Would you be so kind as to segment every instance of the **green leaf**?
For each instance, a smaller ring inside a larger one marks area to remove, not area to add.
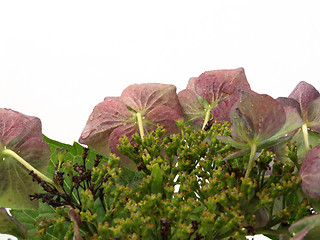
[[[163,175],[158,163],[157,163],[152,166],[151,174],[152,180],[153,178],[151,185],[151,191],[153,194],[157,194],[163,192],[163,185],[162,187],[163,179]]]
[[[120,185],[126,185],[128,184],[131,188],[135,188],[141,181],[145,176],[145,173],[141,171],[132,171],[127,168],[122,168],[122,173],[117,181]]]
[[[206,101],[206,99],[198,95],[196,95],[198,100],[201,105],[205,110],[210,109],[212,109],[212,107],[211,107],[209,102]]]
[[[270,238],[272,240],[279,240],[279,236],[276,236],[268,234],[264,234],[263,236]]]
[[[84,147],[79,144],[75,142],[71,145],[65,144],[51,139],[45,136],[44,135],[44,139],[50,147],[51,151],[50,163],[48,167],[47,176],[52,177],[54,177],[54,173],[56,169],[56,165],[59,161],[60,153],[56,150],[62,148],[67,150],[66,154],[64,156],[64,160],[67,161],[71,161],[72,165],[77,163],[82,165],[83,163],[83,159]],[[94,151],[91,149],[88,150],[86,160],[85,158],[87,168],[92,168],[94,165],[95,160],[98,153]],[[72,184],[71,179],[72,178],[66,178],[70,180],[69,181],[65,181],[65,189],[68,190],[70,189]]]
[[[53,177],[57,167],[57,165],[61,160],[65,162],[70,161],[72,165],[76,164],[83,165],[84,161],[86,162],[86,168],[92,168],[96,159],[97,153],[89,148],[85,159],[83,161],[84,147],[75,142],[73,145],[64,144],[53,140],[44,136],[44,138],[51,150],[51,154],[50,163],[48,167],[47,176]],[[38,211],[28,210],[12,210],[12,214],[23,224],[24,224],[29,231],[30,236],[36,236],[37,228],[33,223],[41,221],[44,218],[49,219],[53,219],[57,210],[46,204],[41,202]],[[141,180],[144,174],[137,172],[133,172],[125,168],[122,169],[122,174],[118,180],[118,184],[128,184],[133,187],[137,185]],[[49,226],[46,230],[46,235],[48,239],[60,239],[66,233],[68,224],[71,223],[66,222],[60,231],[58,232],[57,228]],[[71,181],[72,177],[66,177],[64,183],[64,188],[66,192],[70,192],[73,182]],[[100,201],[96,201],[95,205],[97,212],[101,211],[102,206],[98,206]],[[110,159],[102,157],[99,161],[109,163]],[[67,169],[66,165],[62,164],[61,170],[67,173]],[[102,221],[104,217],[104,214],[99,213],[99,217]],[[61,155],[61,148],[68,150]],[[78,195],[73,194],[74,199],[78,199]],[[43,239],[40,237],[36,237],[32,239]]]
[[[73,164],[77,163],[79,164],[83,164],[83,160],[82,156],[84,151],[84,149],[80,144],[76,143],[72,145],[65,144],[55,141],[44,136],[44,139],[50,147],[51,153],[50,161],[46,175],[53,178],[57,163],[59,162],[59,158],[61,158],[61,153],[57,149],[65,148],[67,151],[64,155],[64,161],[70,160]],[[43,218],[50,219],[54,219],[55,210],[54,208],[45,203],[39,202],[39,208],[37,211],[31,210],[11,210],[12,215],[16,217],[29,231],[29,235],[35,237],[31,239],[40,239],[40,237],[37,238],[35,234],[37,232],[37,228],[34,223],[43,219]],[[89,168],[93,167],[94,162],[97,153],[89,149],[86,159],[86,167]],[[53,228],[48,227],[46,235],[50,238],[59,239],[59,233]],[[70,178],[69,182],[66,179],[64,187],[69,192],[72,183]],[[34,192],[29,192],[30,195]]]
[[[12,215],[13,216],[22,224],[28,229],[28,234],[29,232],[30,239],[41,239],[39,235],[38,237],[36,234],[37,230],[37,226],[34,224],[44,218],[48,219],[52,219],[54,218],[55,210],[50,206],[44,203],[40,202],[39,203],[39,209],[37,210],[15,210],[13,209],[10,211]],[[59,235],[55,229],[53,228],[48,228],[47,231],[46,235],[52,239],[59,239]]]
[[[200,213],[201,213],[206,209],[205,205],[204,205],[201,203],[200,203],[201,205],[193,209],[190,215],[190,218],[191,220],[200,221]]]
[[[217,140],[225,144],[227,144],[238,149],[245,149],[249,147],[244,143],[235,141],[235,140],[230,137],[226,136],[218,135],[216,135]]]
[[[6,209],[1,207],[0,210],[0,233],[5,234],[9,234],[14,236],[20,239],[27,239],[28,237],[28,232],[26,228],[15,218],[11,216],[7,213]]]
[[[48,144],[51,150],[51,156],[50,163],[47,174],[49,176],[53,176],[56,166],[59,160],[57,149],[63,148],[67,150],[66,154],[64,156],[65,161],[69,160],[73,164],[77,163],[79,164],[83,164],[83,160],[82,156],[84,151],[84,147],[77,143],[76,142],[72,145],[61,143],[44,136],[44,139]],[[127,168],[123,167],[122,169],[122,173],[118,180],[118,183],[125,185],[129,184],[130,187],[135,187],[141,180],[146,175],[142,172],[131,171]],[[86,168],[93,168],[95,160],[98,153],[91,149],[89,149],[88,154],[86,158]],[[65,182],[66,186],[65,185],[66,191],[70,189],[72,182]],[[104,157],[100,160],[106,162],[109,160]]]
[[[230,154],[228,156],[223,159],[223,161],[227,161],[241,157],[242,157],[250,153],[250,149],[246,148]]]
[[[136,113],[138,112],[129,106],[127,106],[127,109],[132,112]]]
[[[262,151],[263,149],[267,149],[271,147],[279,144],[283,144],[288,141],[289,141],[290,137],[284,137],[282,138],[270,141],[267,141],[267,140],[263,142],[259,145],[257,147],[257,151]],[[241,157],[249,153],[250,153],[250,149],[247,147],[240,150],[239,151],[229,154],[226,158],[222,159],[225,161],[230,160]],[[227,143],[228,142],[224,142],[224,138],[221,142]],[[227,144],[231,145],[231,141]],[[217,138],[219,141],[221,136],[219,136],[219,139]],[[229,137],[223,137],[227,139]],[[235,148],[235,144],[231,146],[234,146]],[[238,144],[240,144],[239,142]]]
[[[54,219],[55,210],[54,208],[45,203],[39,202],[39,208],[37,211],[33,210],[24,210],[12,209],[11,214],[28,229],[31,239],[41,239],[41,237],[36,235],[37,230],[37,226],[35,226],[35,222],[38,222],[44,218],[49,219]],[[77,162],[82,164],[83,147],[75,142],[73,146],[61,143],[48,138],[45,136],[43,136],[44,140],[46,141],[50,148],[51,152],[50,162],[47,171],[46,175],[53,179],[56,167],[57,162],[58,163],[61,156],[57,150],[63,148],[67,150],[66,154],[64,156],[64,160],[70,160],[73,164]],[[59,234],[56,229],[48,227],[46,234],[49,239],[59,239]],[[96,153],[89,150],[87,160],[89,159],[92,161],[88,161],[88,167],[92,167],[94,162],[95,155]],[[65,188],[67,191],[70,190],[71,182],[65,182]],[[33,194],[33,192],[29,192],[29,194]]]

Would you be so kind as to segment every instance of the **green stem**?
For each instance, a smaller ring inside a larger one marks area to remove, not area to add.
[[[138,126],[141,139],[145,138],[144,137],[144,135],[143,122],[141,113],[137,112],[137,116],[136,114],[137,118]]]
[[[211,111],[210,107],[207,111],[206,109],[206,113],[204,121],[202,128],[203,131],[205,127],[209,121],[211,116]]]
[[[51,179],[46,176],[36,169],[31,165],[27,162],[21,157],[13,151],[9,149],[3,149],[2,151],[1,149],[1,154],[5,156],[10,156],[12,157],[25,167],[27,169],[30,171],[31,171],[44,181],[49,183],[55,187],[58,191],[62,193],[64,192],[62,188],[58,185]]]
[[[301,128],[302,128],[304,138],[305,146],[307,151],[311,149],[310,148],[308,136],[308,130],[306,122],[305,124],[303,124]]]
[[[250,172],[253,166],[254,160],[255,155],[257,147],[255,143],[254,142],[251,146],[251,150],[250,157],[248,165],[245,176],[244,181],[245,181],[249,178]]]

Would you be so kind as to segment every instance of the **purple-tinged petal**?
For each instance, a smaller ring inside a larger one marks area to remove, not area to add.
[[[233,94],[228,97],[228,98],[221,102],[214,108],[211,111],[214,120],[221,122],[226,121],[231,122],[230,116],[230,112],[233,107],[238,100],[239,98],[239,94]]]
[[[126,88],[123,92],[121,96],[122,101],[137,112],[141,112],[142,115],[148,123],[155,126],[158,124],[163,125],[168,131],[170,127],[176,128],[176,123],[174,122],[184,117],[183,116],[182,109],[177,95],[175,86],[170,84],[149,83],[145,84],[138,84],[132,85]],[[169,120],[170,124],[172,123],[175,126],[170,126],[167,124],[165,124],[165,120]]]
[[[179,132],[179,129],[176,123],[176,121],[180,119],[181,115],[174,110],[176,109],[173,109],[167,106],[157,106],[147,113],[145,117],[147,124],[147,131],[154,130],[157,128],[157,125],[160,125],[164,127],[169,134],[175,134]]]
[[[299,104],[296,100],[292,98],[282,97],[278,97],[276,100],[283,106],[286,111],[287,107],[289,109],[295,109],[295,112],[297,112],[297,114],[301,115],[301,109]]]
[[[120,144],[119,139],[125,136],[128,137],[129,141],[133,144],[134,144],[134,139],[133,141],[132,135],[133,135],[138,132],[138,130],[137,126],[133,123],[132,123],[122,126],[121,126],[113,130],[109,137],[109,147],[112,153],[115,154],[120,157],[120,164],[131,170],[136,171],[137,169],[136,164],[130,159],[128,157],[121,154],[118,149],[118,145]]]
[[[188,89],[184,89],[186,90],[183,90],[178,93],[178,97],[186,120],[191,122],[194,121],[199,118],[204,118],[205,114],[205,110],[203,106],[201,105],[197,96],[194,91]],[[201,125],[202,127],[202,122]]]
[[[47,144],[47,143],[43,141],[42,137],[40,137],[41,135],[37,137],[35,137],[29,138],[22,143],[16,148],[12,148],[10,149],[15,149],[15,152],[22,156],[23,156],[24,161],[25,160],[33,166],[38,166],[35,168],[41,172],[46,172],[49,161],[48,161],[50,154],[50,149]]]
[[[237,68],[239,69],[225,70],[217,70],[204,72],[197,78],[190,78],[186,89],[178,93],[179,100],[183,110],[186,120],[194,125],[198,125],[204,127],[204,121],[208,121],[212,118],[221,122],[224,121],[230,121],[230,111],[232,107],[238,100],[240,90],[250,90],[250,87],[246,79],[243,68]]]
[[[294,236],[293,240],[300,240],[304,239],[313,240],[318,240],[320,235],[320,216],[318,213],[317,215],[309,216],[302,219],[296,222],[291,226],[289,228],[290,234],[291,232]]]
[[[247,89],[241,85],[239,85],[233,93],[227,98],[219,103],[218,104],[216,107],[211,110],[212,116],[213,114],[213,119],[220,122],[226,121],[231,122],[230,113],[234,106],[238,101],[240,97],[240,93],[243,91],[252,91]]]
[[[309,104],[307,120],[307,126],[314,131],[318,133],[320,133],[320,97],[317,98]]]
[[[176,111],[182,118],[182,111],[176,92],[176,87],[170,84],[150,83],[143,84],[136,84],[128,86],[121,94],[121,101],[128,106],[138,112],[141,111],[144,113],[150,111],[154,108],[161,105],[170,107]]]
[[[157,106],[150,111],[146,114],[143,123],[144,132],[147,133],[152,131],[156,129],[158,124],[164,127],[166,131],[170,134],[178,133],[179,129],[175,122],[181,117],[175,110],[169,107],[165,106]],[[109,145],[111,152],[115,154],[120,157],[120,163],[124,166],[132,170],[136,170],[136,166],[134,162],[127,157],[121,154],[120,153],[117,147],[120,144],[119,139],[125,136],[129,139],[132,144],[135,144],[131,136],[139,131],[138,126],[134,123],[129,123],[123,126],[120,126],[113,130],[109,137]]]
[[[133,123],[133,117],[132,113],[128,110],[126,105],[117,98],[106,98],[106,100],[98,104],[93,110],[79,139],[79,143],[85,144],[92,148],[99,153],[105,155],[109,154],[110,152],[108,145],[109,136],[114,129],[118,127],[127,124],[131,119]]]
[[[130,86],[125,89],[120,97],[106,97],[104,101],[96,106],[89,118],[79,140],[79,142],[87,145],[101,154],[108,155],[111,153],[119,153],[116,146],[119,144],[119,138],[126,136],[130,137],[138,131],[143,139],[144,132],[156,129],[157,124],[163,125],[167,131],[176,133],[178,128],[175,122],[183,117],[182,110],[176,92],[176,86],[168,84],[147,83],[149,84],[135,84]],[[124,160],[120,155],[122,163],[128,168],[133,164],[131,160]]]
[[[82,140],[80,137],[79,142],[86,145],[90,148],[91,148],[98,153],[102,155],[107,156],[111,153],[109,146],[109,138],[112,131],[113,130],[109,130],[109,131],[98,133],[94,135],[89,139]]]
[[[186,89],[188,89],[194,91],[195,91],[195,85],[194,87],[195,83],[195,82],[197,78],[198,77],[193,77],[189,79]]]
[[[3,116],[0,120],[0,133],[1,145],[4,146],[8,144],[12,141],[17,142],[21,141],[23,138],[28,137],[38,136],[42,134],[41,131],[41,124],[40,119],[30,116],[24,115],[18,112],[8,109],[1,108],[0,111],[0,116]]]
[[[243,88],[250,89],[249,83],[247,81],[243,68],[236,68],[238,69],[226,70],[218,70],[208,71],[203,73],[196,79],[194,83],[195,91],[198,95],[205,99],[209,104],[213,104],[215,105],[221,101],[225,99],[230,95],[236,90],[237,86],[242,85]]]
[[[292,98],[296,100],[300,105],[301,110],[303,119],[306,120],[308,113],[309,104],[317,98],[320,97],[320,93],[310,84],[306,82],[302,81],[296,86],[294,90],[290,93],[289,98]]]
[[[8,149],[16,153],[35,168],[41,172],[46,172],[47,167],[50,159],[50,147],[43,141],[42,134],[42,129],[41,122],[38,118],[25,115],[21,113],[8,109],[0,109],[0,150]],[[36,201],[30,201],[29,194],[39,190],[39,185],[32,181],[28,171],[15,159],[11,156],[0,153],[0,158],[3,160],[0,164],[0,189],[1,193],[0,200],[0,205],[17,209],[30,208],[35,208],[38,206]]]
[[[300,172],[299,173],[302,180],[302,189],[305,194],[312,198],[316,198],[320,197],[320,145],[318,145],[310,150],[305,157],[301,166]]]
[[[292,133],[298,129],[302,126],[304,122],[301,117],[301,114],[299,105],[297,101],[290,98],[280,97],[276,99],[283,107],[285,111],[286,115],[286,121],[281,130],[276,133],[271,139],[272,140],[286,135]]]
[[[112,100],[116,100],[121,101],[121,98],[117,96],[110,96],[112,97],[108,96],[104,98],[104,101]]]
[[[258,143],[271,137],[277,133],[283,126],[286,120],[286,114],[281,104],[271,97],[267,95],[263,94],[259,94],[252,92],[242,92],[239,100],[231,112],[231,120],[234,128],[233,135],[234,138],[247,143],[253,142]]]
[[[319,144],[319,137],[317,137],[318,134],[314,132],[320,133],[320,97],[315,100],[309,104],[308,111],[308,115],[302,120],[300,104],[294,99],[281,97],[276,100],[281,103],[284,108],[286,112],[286,122],[284,127],[277,133],[275,137],[279,135],[284,135],[283,132],[288,132],[285,134],[289,134],[289,130],[292,130],[292,133],[295,133],[297,129],[304,125],[304,124],[308,127],[314,131],[308,131],[307,138],[307,144],[306,141],[306,137],[302,131],[295,134],[293,139],[296,143],[298,147],[298,156],[304,156],[308,150],[308,148],[306,148],[306,144],[310,146],[315,146]]]
[[[251,143],[255,136],[254,127],[251,121],[251,119],[248,119],[244,113],[243,115],[239,109],[239,108],[236,107],[232,110],[231,115],[231,119],[232,123],[231,130],[232,138],[239,142],[249,144],[247,143]]]
[[[306,228],[293,237],[291,240],[301,240],[305,239],[304,237],[306,236],[310,229],[308,228],[310,227],[306,227]]]
[[[268,210],[264,207],[262,207],[258,209],[254,214],[256,223],[254,225],[255,228],[260,228],[266,226],[269,221],[270,217],[269,216]]]

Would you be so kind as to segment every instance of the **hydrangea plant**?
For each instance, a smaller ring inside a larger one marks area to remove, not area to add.
[[[0,164],[0,232],[10,234],[22,239],[221,239],[246,239],[247,235],[263,234],[272,239],[319,239],[320,219],[318,214],[320,207],[320,94],[314,87],[305,82],[299,83],[289,96],[274,99],[268,95],[254,92],[247,81],[243,68],[208,71],[195,78],[190,78],[186,88],[177,94],[175,85],[155,83],[135,84],[127,87],[119,97],[107,97],[94,108],[77,142],[72,145],[64,144],[42,135],[40,119],[8,109],[0,109],[0,153],[2,160]],[[10,214],[5,208],[11,208]]]
[[[151,83],[149,84],[137,84],[127,87],[122,93],[120,97],[106,97],[103,102],[99,103],[94,109],[88,120],[86,125],[79,139],[79,142],[85,144],[103,155],[107,155],[113,153],[119,154],[117,147],[120,138],[124,136],[131,137],[134,133],[139,132],[141,139],[149,132],[156,129],[157,125],[164,126],[169,134],[178,133],[179,129],[175,123],[178,120],[183,118],[183,113],[176,93],[176,89],[175,85]],[[135,169],[134,162],[122,155],[119,161],[128,168]]]
[[[178,95],[180,103],[184,111],[185,121],[190,123],[195,126],[201,124],[203,130],[210,119],[221,121],[230,121],[230,117],[229,113],[231,108],[238,101],[240,90],[250,90],[250,86],[246,78],[243,68],[236,68],[238,69],[206,71],[198,77],[190,78],[186,89],[180,91]]]

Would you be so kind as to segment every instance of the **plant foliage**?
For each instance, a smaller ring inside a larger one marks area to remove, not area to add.
[[[119,97],[107,97],[93,109],[78,141],[88,147],[75,143],[71,145],[64,144],[42,135],[40,120],[8,109],[0,109],[0,153],[2,160],[0,164],[1,191],[0,204],[0,232],[11,234],[21,239],[157,239],[161,240],[178,239],[246,239],[247,235],[263,234],[273,239],[319,239],[320,175],[320,93],[307,82],[300,82],[289,96],[275,99],[265,94],[259,94],[251,90],[242,68],[209,71],[190,79],[186,89],[177,94],[175,85],[154,83],[130,85]],[[3,207],[12,208],[10,216]]]

